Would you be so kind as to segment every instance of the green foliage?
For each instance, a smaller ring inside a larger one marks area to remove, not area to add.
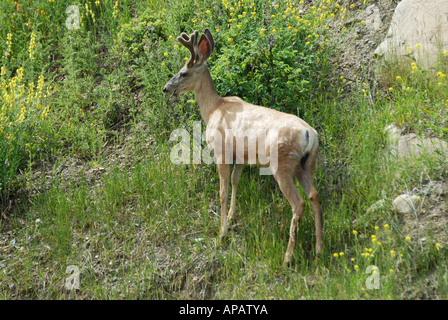
[[[409,65],[403,65],[391,66],[383,75],[383,82],[387,93],[387,97],[395,106],[393,113],[395,120],[398,125],[405,125],[412,127],[421,132],[429,132],[440,138],[444,138],[448,137],[448,101],[447,97],[448,81],[448,51],[441,58],[442,63],[440,63],[437,70],[423,70],[414,62],[410,62]]]
[[[331,8],[325,7],[325,17],[313,10],[303,14],[304,5],[299,4],[288,1],[279,1],[275,3],[246,1],[231,3],[223,1],[225,7],[216,13],[208,9],[198,15],[198,19],[202,19],[199,25],[204,28],[212,24],[216,45],[215,53],[210,60],[212,74],[218,91],[224,95],[237,95],[250,102],[266,106],[291,113],[296,113],[305,101],[312,99],[312,88],[320,87],[322,71],[326,68],[327,59],[331,54],[329,40],[325,38],[328,23],[334,16]],[[216,15],[220,23],[216,25]]]
[[[167,15],[165,9],[155,13],[151,10],[146,10],[142,15],[126,24],[122,24],[117,35],[117,44],[118,48],[123,50],[122,54],[130,60],[138,59],[144,52],[144,46],[150,46],[159,41],[167,41],[169,34],[165,20]]]
[[[114,34],[118,19],[126,19],[128,6],[126,1],[50,1],[46,0],[17,2],[8,0],[0,3],[0,46],[2,70],[0,88],[2,93],[0,97],[0,157],[2,165],[0,175],[0,193],[6,192],[7,185],[11,185],[17,172],[27,164],[31,167],[36,163],[57,155],[68,150],[83,157],[94,157],[100,152],[100,148],[104,143],[106,129],[121,120],[120,114],[122,111],[115,102],[103,103],[111,99],[109,92],[97,90],[98,80],[104,70],[100,61],[99,53],[104,54],[112,40],[107,37]],[[70,29],[66,25],[70,12],[65,12],[69,5],[76,5],[79,11],[80,29]],[[99,39],[104,42],[100,48]]]

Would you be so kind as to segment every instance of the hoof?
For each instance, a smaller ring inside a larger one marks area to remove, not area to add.
[[[224,233],[220,233],[218,239],[218,245],[221,246],[222,246],[222,245],[225,241],[227,237],[227,233],[223,234]]]
[[[317,256],[321,255],[321,254],[323,250],[322,245],[316,245],[316,254]]]
[[[284,268],[288,268],[292,266],[293,264],[293,258],[291,254],[291,256],[285,255],[285,258],[283,262],[283,266]]]
[[[236,221],[236,216],[232,214],[229,214],[227,217],[227,223],[230,227],[230,225],[235,223]]]

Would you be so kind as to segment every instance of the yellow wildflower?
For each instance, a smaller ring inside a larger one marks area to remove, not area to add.
[[[31,60],[34,60],[34,53],[37,46],[36,43],[36,35],[34,31],[31,34],[29,49],[29,56]]]

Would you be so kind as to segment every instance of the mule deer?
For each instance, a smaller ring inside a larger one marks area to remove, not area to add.
[[[248,163],[247,145],[244,149],[244,159],[237,159],[237,150],[233,147],[230,151],[224,147],[231,140],[235,140],[235,136],[229,136],[230,131],[265,130],[267,138],[263,150],[258,145],[257,156],[263,151],[269,159],[269,164],[272,168],[273,160],[278,163],[273,174],[281,190],[289,202],[293,213],[290,229],[290,237],[283,263],[291,263],[296,240],[296,230],[304,213],[305,203],[301,198],[294,182],[295,176],[308,197],[315,216],[316,240],[316,253],[320,253],[322,249],[323,220],[321,208],[318,202],[318,194],[313,184],[313,174],[316,163],[318,151],[318,141],[317,132],[303,120],[296,116],[248,103],[237,97],[220,97],[215,89],[206,61],[212,53],[214,48],[214,40],[209,30],[205,29],[198,43],[198,30],[191,34],[183,33],[176,39],[189,50],[191,55],[184,67],[170,80],[163,89],[164,94],[172,94],[170,100],[187,91],[194,91],[201,115],[206,125],[206,143],[214,152],[220,179],[220,195],[221,217],[220,235],[221,239],[227,234],[229,223],[236,219],[236,199],[237,189],[244,163]],[[227,216],[228,187],[229,183],[229,162],[223,161],[227,157],[235,161],[231,178],[232,190],[230,208]],[[274,146],[277,151],[277,159],[274,159],[271,151]],[[272,140],[272,132],[276,133],[276,139]],[[216,139],[216,135],[220,135],[220,139]]]

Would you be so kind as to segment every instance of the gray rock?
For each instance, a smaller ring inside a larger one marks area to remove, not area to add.
[[[389,30],[384,40],[375,51],[376,55],[383,56],[387,61],[401,60],[407,57],[415,59],[418,66],[424,69],[436,67],[439,53],[448,49],[448,0],[403,0],[397,6],[394,13]],[[410,46],[411,50],[406,49]],[[416,47],[419,43],[419,48]]]
[[[420,197],[416,195],[412,195],[405,194],[398,196],[393,202],[393,207],[396,212],[401,214],[405,214],[416,213],[420,208],[421,203],[422,201]]]
[[[445,141],[435,138],[419,138],[416,134],[411,133],[400,137],[396,145],[391,146],[391,153],[399,159],[408,158],[418,158],[424,155],[435,158],[446,159],[448,162],[448,145]]]
[[[422,138],[413,133],[402,135],[400,134],[403,130],[393,125],[390,125],[385,128],[389,145],[390,155],[392,159],[403,160],[416,159],[425,156],[444,161],[448,163],[448,143],[443,140],[436,138]]]

